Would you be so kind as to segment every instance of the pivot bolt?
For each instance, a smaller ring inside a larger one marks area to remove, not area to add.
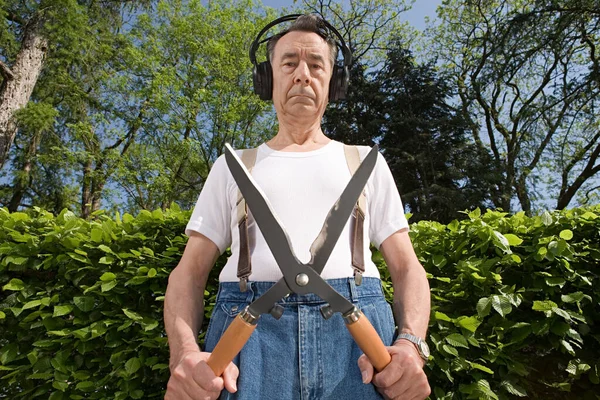
[[[309,278],[305,273],[301,273],[296,276],[296,283],[300,286],[306,286],[309,282]]]

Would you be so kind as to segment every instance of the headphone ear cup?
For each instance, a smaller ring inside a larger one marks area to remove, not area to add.
[[[257,64],[253,70],[253,81],[254,89],[255,93],[259,96],[261,100],[272,100],[272,71],[271,67],[270,62],[267,61]]]
[[[349,80],[348,68],[345,66],[341,66],[335,65],[330,83],[329,90],[329,101],[332,102],[345,99]]]

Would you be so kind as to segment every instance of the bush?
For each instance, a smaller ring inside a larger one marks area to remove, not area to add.
[[[162,303],[169,273],[176,266],[186,242],[183,231],[190,214],[175,207],[166,211],[142,212],[137,216],[109,217],[99,211],[91,221],[80,220],[67,210],[56,216],[37,208],[27,213],[0,211],[0,399],[163,398],[168,376],[168,347],[162,323]],[[509,398],[518,396],[553,398],[596,398],[600,364],[599,335],[594,325],[598,322],[598,265],[600,258],[600,207],[549,213],[531,219],[521,214],[512,216],[490,211],[481,216],[477,210],[463,220],[444,225],[422,221],[411,226],[411,236],[418,255],[427,270],[432,291],[432,313],[429,342],[432,348],[432,362],[426,367],[435,398]],[[216,293],[218,270],[228,255],[223,255],[211,274],[205,295],[206,315],[210,314]],[[374,258],[381,270],[387,297],[391,300],[392,290],[381,255],[375,251]]]

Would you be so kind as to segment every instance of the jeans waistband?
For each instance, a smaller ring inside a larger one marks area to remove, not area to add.
[[[356,285],[354,278],[347,278],[329,279],[325,281],[340,294],[349,300],[354,302],[369,297],[383,297],[383,293],[380,279],[371,277],[364,277],[361,285]],[[239,282],[223,282],[219,284],[219,289],[217,297],[217,302],[252,302],[261,296],[275,284],[275,282],[252,282],[248,282],[248,289],[244,292],[240,292]],[[321,298],[312,293],[301,295],[293,293],[279,301],[280,304],[321,304],[325,303]]]

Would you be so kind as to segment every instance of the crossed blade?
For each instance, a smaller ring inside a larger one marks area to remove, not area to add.
[[[331,208],[317,237],[310,248],[311,260],[306,264],[299,261],[294,252],[288,235],[275,213],[267,198],[254,180],[230,145],[226,143],[225,150],[226,162],[235,180],[279,267],[283,274],[283,278],[250,306],[260,314],[269,312],[274,303],[291,292],[301,294],[314,293],[330,304],[333,311],[346,312],[348,307],[347,300],[336,292],[322,279],[320,275],[349,217],[375,166],[377,160],[378,146],[374,146],[352,176],[348,184],[336,202]],[[307,283],[297,281],[300,274],[306,275]]]

